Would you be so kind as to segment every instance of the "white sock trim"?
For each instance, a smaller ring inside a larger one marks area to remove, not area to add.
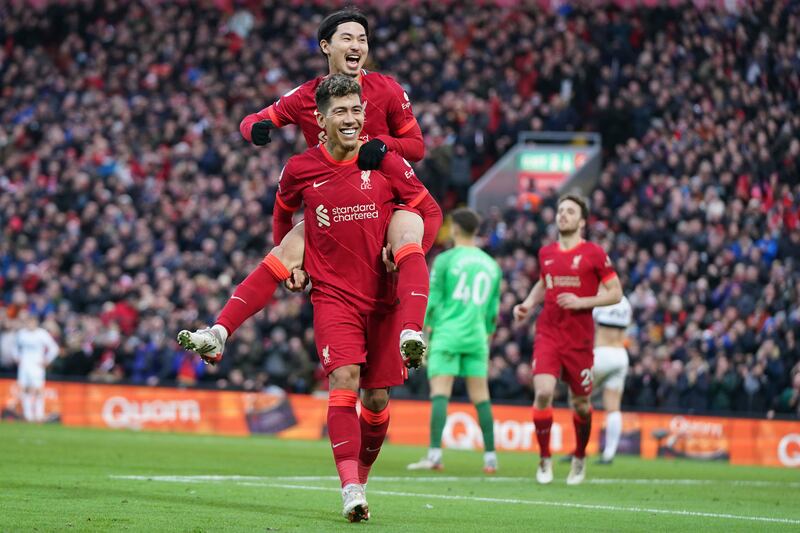
[[[223,344],[227,341],[228,333],[225,327],[219,324],[215,324],[211,329],[217,332],[222,340]]]

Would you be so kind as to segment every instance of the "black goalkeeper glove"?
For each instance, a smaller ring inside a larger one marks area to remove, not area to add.
[[[360,170],[373,170],[378,169],[387,151],[387,147],[385,143],[378,139],[372,139],[360,147],[357,164]]]
[[[263,120],[252,125],[251,133],[252,143],[257,146],[262,146],[271,143],[270,131],[276,127],[271,120]]]

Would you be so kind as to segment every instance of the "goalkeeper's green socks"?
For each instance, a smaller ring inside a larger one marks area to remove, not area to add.
[[[432,407],[430,425],[430,448],[435,449],[441,449],[441,443],[443,431],[446,423],[447,415],[447,407],[449,400],[448,396],[440,395],[431,397]]]
[[[485,452],[492,452],[495,450],[494,439],[494,423],[491,408],[491,404],[489,400],[475,404],[476,412],[477,410],[479,424],[483,435],[484,445]]]

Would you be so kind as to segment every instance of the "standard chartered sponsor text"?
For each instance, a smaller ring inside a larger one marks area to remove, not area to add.
[[[367,204],[358,204],[350,206],[336,207],[332,209],[333,222],[345,222],[372,219],[377,219],[379,214],[375,203],[371,203]]]

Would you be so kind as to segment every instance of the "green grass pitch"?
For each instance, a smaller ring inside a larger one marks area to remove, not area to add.
[[[423,448],[385,445],[367,489],[372,517],[368,523],[350,524],[341,516],[341,497],[328,443],[254,437],[240,438],[82,429],[3,422],[0,431],[0,532],[9,531],[334,531],[433,532],[504,531],[800,531],[800,475],[798,471],[672,460],[647,461],[622,457],[608,468],[590,463],[586,484],[568,488],[564,481],[569,465],[556,461],[556,482],[543,488],[533,482],[535,456],[518,453],[500,454],[500,470],[493,478],[482,475],[480,453],[445,450],[445,472],[407,472],[404,466],[423,455]]]

